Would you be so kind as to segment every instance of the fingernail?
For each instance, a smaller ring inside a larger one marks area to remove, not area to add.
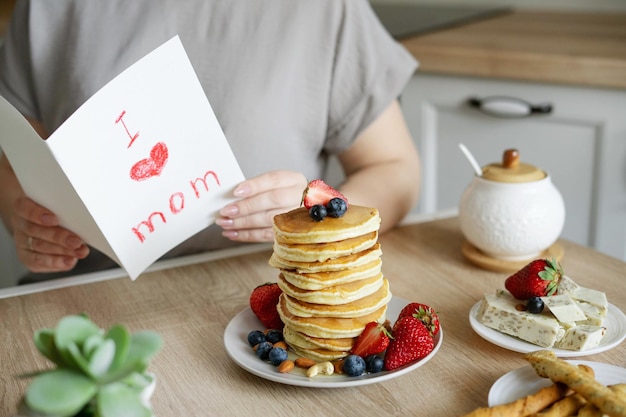
[[[234,196],[237,197],[243,197],[248,195],[251,191],[250,187],[246,184],[242,184],[237,187],[234,191]]]
[[[227,217],[231,217],[236,215],[240,212],[239,211],[238,207],[235,205],[229,205],[222,209],[220,212],[221,215]]]
[[[218,226],[225,227],[232,226],[234,225],[234,221],[233,219],[225,218],[217,218],[215,222]]]
[[[238,236],[238,232],[236,231],[223,231],[222,234],[225,237],[231,239],[237,238]]]
[[[83,259],[85,258],[89,255],[90,251],[88,246],[87,245],[83,245],[76,251],[76,255],[79,259]]]
[[[41,216],[41,220],[43,224],[48,226],[52,226],[56,225],[56,219],[54,215],[48,214],[44,214]]]
[[[80,248],[83,243],[80,239],[74,236],[71,236],[66,239],[66,245],[71,248],[73,249],[77,249]]]

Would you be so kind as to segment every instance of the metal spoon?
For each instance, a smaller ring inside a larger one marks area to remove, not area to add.
[[[477,176],[482,176],[482,169],[476,160],[466,146],[461,143],[459,143],[459,147],[468,160],[475,172]]]

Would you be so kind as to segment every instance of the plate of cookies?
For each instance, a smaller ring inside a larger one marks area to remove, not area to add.
[[[336,388],[358,386],[381,382],[398,377],[414,370],[424,365],[433,358],[443,343],[443,327],[434,338],[434,348],[425,358],[392,371],[384,371],[373,373],[366,373],[355,377],[344,374],[333,373],[332,375],[319,374],[313,377],[307,376],[307,369],[295,367],[288,372],[280,372],[277,366],[266,360],[260,359],[248,342],[248,334],[255,330],[263,329],[262,325],[250,308],[246,308],[234,317],[227,326],[224,333],[224,343],[226,351],[232,360],[245,370],[253,374],[268,380],[290,385],[321,388]],[[386,317],[392,323],[396,320],[401,310],[407,305],[409,301],[393,296],[388,304]],[[288,358],[294,361],[300,357],[288,348]],[[318,360],[317,363],[329,362]]]

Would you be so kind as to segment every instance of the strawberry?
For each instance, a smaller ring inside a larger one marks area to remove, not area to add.
[[[370,355],[375,355],[384,351],[389,344],[389,334],[384,325],[374,321],[367,323],[367,324],[362,332],[358,337],[353,346],[351,352],[352,354],[360,356],[364,358]]]
[[[510,276],[505,281],[505,288],[516,298],[520,300],[525,300],[534,297],[550,296],[556,293],[558,289],[559,282],[563,273],[561,266],[556,260],[540,259],[535,259],[521,269]]]
[[[320,179],[316,179],[309,182],[303,193],[301,204],[309,210],[316,205],[326,206],[332,198],[339,198],[345,201],[347,208],[348,204],[348,201],[344,195]]]
[[[384,361],[384,368],[390,371],[424,358],[434,349],[434,341],[427,327],[417,318],[410,316],[406,316],[397,320],[393,327],[392,338],[387,349]]]
[[[252,311],[267,329],[282,329],[283,325],[276,308],[279,301],[279,297],[282,292],[277,283],[265,283],[255,288],[250,295],[249,304]]]
[[[440,327],[438,314],[429,306],[425,304],[413,302],[406,305],[401,311],[397,319],[399,319],[405,316],[412,316],[420,320],[426,326],[433,337],[438,334]]]

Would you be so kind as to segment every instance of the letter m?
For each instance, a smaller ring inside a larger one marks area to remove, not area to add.
[[[154,225],[152,220],[154,216],[159,216],[164,224],[166,223],[166,219],[162,212],[152,212],[146,221],[142,221],[138,226],[132,229],[133,233],[138,237],[142,244],[146,239],[143,233],[139,230],[143,225],[147,228],[149,233],[152,233],[155,229]]]
[[[198,188],[199,183],[203,185],[205,191],[209,191],[209,187],[207,183],[207,178],[210,174],[211,175],[218,186],[220,186],[220,182],[218,177],[216,173],[210,170],[205,173],[203,178],[196,178],[196,180],[192,181],[190,181],[191,187],[192,187],[197,198],[201,197],[200,196],[200,192]]]

